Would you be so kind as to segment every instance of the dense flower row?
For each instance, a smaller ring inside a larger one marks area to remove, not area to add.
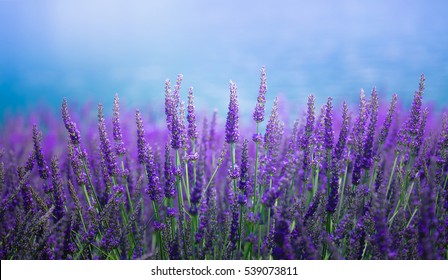
[[[266,72],[262,67],[259,92],[253,114],[253,127],[241,127],[236,84],[230,81],[230,100],[224,129],[220,129],[216,111],[210,118],[196,115],[193,88],[189,88],[187,103],[181,100],[182,75],[179,75],[173,89],[168,79],[165,84],[165,104],[166,128],[149,122],[138,109],[134,115],[120,119],[119,98],[115,95],[112,119],[105,118],[102,105],[98,105],[98,119],[94,125],[70,112],[66,99],[62,104],[62,121],[50,117],[39,127],[35,125],[24,133],[20,118],[12,119],[4,126],[0,149],[0,259],[355,259],[448,259],[448,115],[434,116],[423,105],[424,80],[422,76],[409,113],[400,112],[396,94],[388,104],[381,104],[375,87],[368,98],[361,90],[359,108],[353,113],[345,102],[340,109],[335,109],[331,96],[317,113],[314,96],[308,96],[307,111],[288,129],[281,120],[278,100],[274,101],[270,115],[266,116]]]

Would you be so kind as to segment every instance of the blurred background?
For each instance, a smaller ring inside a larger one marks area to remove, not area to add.
[[[352,103],[354,108],[362,87],[368,94],[375,85],[381,96],[388,99],[395,91],[403,103],[409,104],[418,85],[420,74],[425,73],[427,79],[425,100],[440,109],[448,106],[448,1],[385,1],[371,0],[315,1],[277,0],[243,1],[239,0],[213,1],[200,0],[180,1],[165,0],[161,1],[54,1],[0,0],[0,120],[46,108],[59,112],[62,97],[68,98],[69,104],[103,103],[110,112],[114,94],[118,93],[125,107],[132,109],[139,108],[144,112],[162,109],[165,79],[169,78],[174,83],[179,72],[184,75],[182,95],[186,96],[188,86],[194,86],[197,108],[210,112],[216,107],[224,118],[228,101],[228,80],[236,81],[242,113],[249,119],[256,101],[259,83],[259,69],[266,64],[269,108],[274,96],[279,96],[285,101],[282,109],[295,119],[306,103],[307,94],[313,93],[321,104],[330,95],[340,104],[344,99]]]

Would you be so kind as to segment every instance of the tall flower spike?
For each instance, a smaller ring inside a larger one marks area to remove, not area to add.
[[[328,192],[328,199],[326,207],[327,212],[331,213],[335,213],[336,209],[339,199],[338,189],[339,187],[339,176],[335,160],[337,159],[332,159],[332,161],[330,171],[330,180]]]
[[[280,146],[283,134],[283,128],[284,124],[280,120],[278,110],[278,100],[279,99],[275,98],[270,117],[269,118],[264,137],[264,147],[267,151],[265,156],[266,156],[267,161],[266,165],[266,169],[269,174],[274,174],[276,170],[275,163],[276,158],[277,160],[279,150],[279,146]]]
[[[342,125],[341,130],[339,136],[339,138],[334,150],[334,158],[339,161],[342,157],[346,144],[348,135],[349,123],[349,118],[348,107],[346,102],[344,102],[343,105]]]
[[[408,147],[413,143],[418,133],[422,108],[422,100],[424,89],[424,84],[425,78],[422,73],[419,85],[419,90],[415,92],[411,108],[410,114],[406,122],[402,128],[399,133],[398,142],[400,146]]]
[[[103,108],[102,104],[98,104],[98,128],[100,141],[100,145],[101,153],[109,175],[113,176],[117,175],[117,165],[115,155],[112,150],[111,144],[107,136],[106,128],[105,123],[103,112]]]
[[[332,149],[333,149],[334,141],[333,120],[333,115],[332,117],[333,111],[332,99],[333,98],[329,97],[326,104],[325,109],[324,124],[325,128],[324,137],[324,146],[327,152],[328,157],[330,157]]]
[[[363,155],[361,164],[362,168],[367,169],[371,168],[373,161],[373,143],[378,116],[378,112],[379,104],[378,96],[375,86],[372,91],[371,97],[370,108],[370,119],[367,132],[364,140]]]
[[[44,159],[41,147],[42,133],[38,131],[37,126],[38,125],[33,125],[33,133],[34,153],[35,157],[38,168],[39,174],[42,179],[45,180],[48,178],[49,174],[49,169]]]
[[[68,110],[66,99],[63,99],[62,108],[61,108],[63,120],[65,126],[69,134],[70,139],[73,145],[76,146],[80,144],[80,139],[81,139],[79,130],[77,129],[76,125],[71,119]]]
[[[266,127],[266,132],[264,136],[264,142],[265,148],[266,150],[270,150],[277,146],[280,143],[276,143],[278,142],[278,134],[277,136],[279,123],[278,104],[278,100],[279,99],[275,98],[271,114]]]
[[[81,158],[82,158],[82,154],[80,153],[76,147],[74,147],[69,141],[68,146],[68,152],[72,168],[74,173],[76,177],[77,184],[81,186],[82,185],[87,185],[88,181],[87,176],[83,168],[83,164]]]
[[[64,215],[65,213],[65,209],[64,205],[66,198],[63,190],[61,174],[60,175],[59,163],[57,158],[56,156],[52,158],[51,163],[51,170],[53,190],[53,197],[55,208],[53,212],[56,221],[60,220]]]
[[[145,148],[146,157],[145,161],[148,180],[148,186],[147,184],[146,192],[149,196],[151,200],[157,203],[161,202],[161,198],[162,191],[160,186],[159,183],[158,171],[156,169],[156,165],[153,153],[151,147],[147,146]]]
[[[365,127],[367,120],[368,117],[367,112],[367,101],[365,97],[364,89],[360,89],[360,99],[359,110],[358,115],[356,120],[351,134],[351,138],[350,145],[353,147],[355,155],[359,154],[361,152],[362,148],[362,144],[363,136],[365,131]]]
[[[237,96],[237,89],[236,84],[231,81],[230,82],[230,102],[229,102],[227,118],[226,122],[225,139],[228,144],[236,143],[238,141],[239,135],[239,126],[238,121],[239,123],[238,109],[239,111]]]
[[[248,192],[249,175],[248,171],[249,167],[248,162],[248,141],[246,138],[243,142],[242,148],[241,163],[239,186],[240,191],[245,195],[247,196]]]
[[[182,100],[180,103],[179,112],[178,117],[179,115],[179,122],[180,140],[181,148],[186,149],[187,139],[187,131],[185,123],[185,104]]]
[[[113,111],[113,138],[115,142],[115,150],[117,155],[121,157],[125,155],[126,153],[126,149],[123,142],[119,116],[119,101],[118,94],[115,94],[114,100]]]
[[[308,97],[307,110],[307,117],[305,127],[305,132],[303,136],[302,137],[298,137],[299,142],[300,141],[299,145],[302,149],[306,149],[308,147],[313,134],[315,118],[315,99],[313,95],[309,95]]]
[[[266,78],[265,67],[263,66],[260,71],[261,71],[260,84],[259,93],[257,99],[257,103],[254,110],[253,117],[254,121],[258,123],[262,122],[264,120],[265,108],[266,99],[265,95],[267,90],[266,82]]]
[[[165,149],[165,163],[164,167],[165,185],[165,197],[168,198],[173,198],[175,194],[175,179],[173,169],[172,160],[171,162],[170,148],[169,144],[166,144]]]
[[[172,120],[174,112],[174,103],[172,94],[171,89],[170,81],[168,78],[165,82],[165,111],[167,127],[169,132],[171,133],[172,127]]]
[[[384,144],[388,135],[392,120],[393,114],[394,114],[397,103],[397,94],[393,94],[391,103],[389,107],[387,115],[382,127],[381,130],[379,137],[379,142],[380,144]]]
[[[145,132],[144,131],[143,123],[140,112],[139,110],[136,110],[136,115],[137,135],[137,143],[138,155],[138,159],[140,164],[145,164],[146,155],[145,154],[146,145],[146,141],[144,137]]]
[[[193,88],[191,87],[189,88],[188,99],[188,108],[187,112],[188,130],[188,136],[190,140],[194,140],[198,138],[198,134],[196,122],[196,117],[195,112],[194,101]]]
[[[311,156],[310,158],[311,151],[310,144],[312,140],[314,127],[315,117],[315,99],[313,95],[308,95],[307,111],[307,115],[305,127],[303,135],[297,136],[298,143],[298,147],[304,151],[303,160],[303,172],[304,170],[302,181],[308,181],[307,172],[308,168],[311,163]]]

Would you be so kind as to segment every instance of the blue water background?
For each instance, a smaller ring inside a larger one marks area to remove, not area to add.
[[[114,93],[118,92],[125,107],[146,110],[159,110],[163,106],[164,80],[169,77],[174,84],[177,73],[183,73],[184,79],[182,95],[186,95],[186,87],[194,86],[197,107],[210,112],[216,107],[224,117],[228,100],[228,84],[230,79],[237,83],[241,110],[248,118],[254,106],[259,84],[259,68],[266,64],[268,84],[268,101],[271,105],[274,96],[281,96],[285,100],[283,109],[292,118],[298,117],[309,93],[315,94],[320,104],[329,96],[333,96],[337,104],[345,100],[353,104],[357,101],[360,88],[364,88],[367,93],[376,85],[382,97],[388,98],[396,91],[404,104],[409,104],[418,84],[420,74],[425,73],[427,80],[425,100],[434,103],[437,109],[448,107],[448,1],[358,1],[354,0],[336,1],[241,1],[235,0],[219,1],[51,1],[0,0],[0,120],[35,111],[43,107],[57,111],[64,96],[70,104],[103,103],[110,110]]]

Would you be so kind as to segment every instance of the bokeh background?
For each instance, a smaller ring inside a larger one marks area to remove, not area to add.
[[[330,95],[337,101],[357,102],[360,88],[364,88],[368,94],[374,85],[385,99],[396,92],[404,104],[409,104],[419,81],[420,74],[425,73],[427,80],[425,100],[434,103],[439,110],[448,105],[448,1],[381,1],[365,0],[321,1],[274,0],[244,1],[238,0],[216,1],[197,0],[185,1],[94,1],[90,0],[64,1],[0,0],[0,120],[44,108],[58,111],[63,97],[67,98],[70,104],[102,103],[109,109],[116,91],[127,108],[139,108],[143,111],[160,110],[163,105],[164,81],[168,78],[174,82],[178,73],[184,74],[183,96],[188,86],[194,86],[197,107],[209,111],[216,107],[224,117],[228,100],[228,83],[230,79],[237,83],[242,112],[249,116],[255,103],[259,82],[259,68],[266,64],[269,102],[276,96],[282,97],[285,110],[294,118],[300,114],[298,108],[303,108],[308,94],[313,93],[321,103]]]

